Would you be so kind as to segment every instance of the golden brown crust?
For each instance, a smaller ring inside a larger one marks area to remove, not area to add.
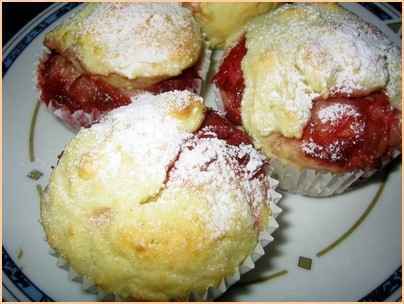
[[[247,53],[242,62],[242,67],[245,84],[245,88],[241,105],[242,124],[258,146],[262,148],[269,157],[274,156],[283,161],[288,162],[300,168],[309,168],[338,172],[342,170],[337,167],[308,157],[301,151],[299,143],[305,127],[310,119],[314,100],[335,95],[351,97],[365,95],[385,88],[392,105],[399,108],[397,100],[401,100],[401,89],[398,81],[401,77],[400,51],[378,30],[336,4],[295,4],[285,5],[266,15],[255,18],[245,29]]]
[[[208,39],[208,42],[211,47],[216,47],[220,48],[227,45],[227,39],[237,32],[251,19],[256,16],[260,15],[276,8],[279,4],[274,2],[260,3],[216,3],[208,2],[204,3],[192,3],[188,4],[192,9],[194,15],[199,22]]]
[[[217,286],[223,278],[233,274],[240,264],[257,246],[259,232],[266,228],[271,211],[268,205],[268,179],[249,179],[234,172],[234,160],[230,158],[237,152],[250,155],[252,172],[247,172],[249,176],[263,164],[263,158],[251,146],[233,147],[216,138],[194,138],[195,143],[189,147],[182,144],[201,124],[205,111],[201,98],[191,93],[176,91],[155,96],[151,95],[140,96],[129,106],[112,111],[102,122],[80,132],[67,146],[52,176],[41,203],[41,221],[50,244],[69,264],[76,272],[92,281],[104,291],[118,293],[121,297],[149,300],[187,299],[191,291],[202,293],[210,286]],[[168,172],[175,161],[175,168]]]
[[[298,4],[283,6],[271,13],[257,18],[250,22],[246,30],[246,45],[248,50],[242,64],[246,87],[243,96],[242,107],[252,107],[250,120],[254,125],[254,132],[259,132],[261,136],[266,136],[273,132],[279,132],[289,138],[300,138],[304,127],[309,119],[313,101],[316,97],[325,99],[336,94],[347,96],[364,95],[390,86],[390,82],[399,72],[399,66],[388,65],[389,50],[395,48],[382,34],[352,14],[336,5],[314,5]]]
[[[78,63],[87,72],[104,76],[106,80],[112,82],[116,85],[123,81],[125,87],[136,88],[142,88],[162,80],[178,75],[185,69],[196,63],[200,56],[202,49],[202,40],[200,31],[188,9],[184,8],[177,4],[151,4],[143,3],[119,4],[104,3],[100,4],[87,4],[77,15],[46,35],[44,43],[48,47],[67,57],[74,63]]]

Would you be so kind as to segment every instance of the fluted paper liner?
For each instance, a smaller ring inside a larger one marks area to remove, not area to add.
[[[368,178],[378,171],[374,169],[370,170],[356,170],[344,173],[335,173],[328,171],[323,171],[311,169],[301,169],[275,158],[270,159],[269,174],[278,180],[280,189],[295,193],[316,197],[323,197],[343,193],[358,181]],[[382,167],[386,166],[394,158],[401,154],[401,151],[397,150],[392,153],[392,159],[383,160]]]
[[[330,172],[314,170],[315,169],[301,169],[283,162],[281,160],[274,158],[270,158],[271,165],[268,173],[273,177],[279,181],[279,188],[293,193],[297,193],[316,197],[329,196],[335,194],[342,193],[357,180],[364,175],[364,171],[351,172],[343,174],[337,174]],[[223,103],[220,92],[217,86],[214,85],[215,104],[218,109],[223,109]]]
[[[297,167],[282,161],[272,156],[270,160],[271,165],[269,169],[269,173],[271,176],[279,181],[279,188],[286,191],[299,194],[316,197],[324,197],[342,193],[350,188],[357,181],[368,178],[378,171],[377,169],[367,170],[355,170],[350,172],[340,173],[335,173],[331,172],[305,168],[297,168]],[[221,110],[223,109],[223,101],[220,94],[220,91],[215,84],[213,87],[215,98],[214,106]],[[386,166],[389,162],[401,154],[400,150],[393,151],[391,159],[384,160],[382,163],[382,167]]]
[[[282,195],[275,191],[279,183],[277,180],[273,179],[268,176],[269,180],[270,188],[269,194],[270,198],[269,204],[271,211],[271,215],[269,219],[267,227],[259,233],[257,245],[252,252],[241,262],[239,266],[234,269],[234,273],[223,278],[217,286],[210,286],[203,293],[191,292],[188,297],[188,301],[205,301],[212,300],[222,295],[229,287],[238,282],[243,274],[255,268],[255,262],[265,254],[264,248],[273,240],[272,234],[279,226],[276,219],[282,210],[277,205],[282,196]],[[81,284],[82,291],[89,293],[95,294],[97,301],[120,301],[125,300],[116,294],[107,293],[95,286],[92,281],[76,273],[70,266],[67,261],[57,254],[56,250],[50,249],[50,254],[57,258],[56,262],[57,266],[68,271],[68,276],[70,280]]]

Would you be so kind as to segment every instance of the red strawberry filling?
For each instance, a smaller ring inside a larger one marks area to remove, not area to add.
[[[390,105],[388,97],[382,90],[363,97],[331,97],[325,100],[314,100],[310,119],[305,127],[299,146],[303,155],[316,160],[325,164],[330,164],[347,170],[371,168],[379,166],[382,160],[390,157],[394,150],[399,150],[401,141],[401,112]],[[233,123],[240,124],[240,104],[244,88],[244,81],[241,66],[241,62],[246,52],[244,36],[232,50],[228,53],[214,78],[215,85],[219,88],[228,117]]]
[[[38,83],[41,90],[41,100],[47,104],[51,103],[55,108],[66,108],[71,112],[82,110],[86,112],[91,112],[94,108],[102,112],[108,111],[120,106],[126,105],[130,103],[129,97],[119,90],[110,85],[104,81],[94,76],[87,74],[83,74],[79,71],[65,58],[53,52],[45,61],[40,64],[38,72]]]
[[[72,113],[79,110],[89,113],[95,110],[102,113],[109,111],[113,109],[130,103],[130,99],[129,94],[120,89],[113,86],[95,75],[85,74],[76,69],[73,64],[62,56],[53,52],[39,65],[38,72],[38,84],[41,91],[41,100],[47,104],[51,103],[56,108],[63,108],[68,110]],[[201,80],[197,72],[197,64],[185,70],[185,71],[178,76],[165,80],[153,85],[145,90],[154,93],[160,93],[173,90],[185,90],[196,91],[200,84]]]
[[[217,138],[225,141],[228,145],[239,146],[243,144],[248,145],[253,145],[249,138],[247,134],[243,131],[237,128],[230,122],[225,118],[219,115],[214,111],[209,109],[206,113],[204,120],[201,125],[199,129],[194,133],[197,138]],[[240,167],[244,167],[248,164],[250,156],[246,155],[242,158],[237,159]],[[264,165],[250,178],[264,177],[265,174]]]
[[[198,130],[194,132],[195,138],[217,138],[225,141],[228,145],[239,146],[243,144],[248,145],[252,145],[250,139],[247,134],[243,131],[237,128],[230,122],[225,118],[219,115],[214,111],[209,109],[206,113],[204,120]],[[245,154],[242,158],[237,158],[238,163],[240,167],[238,168],[239,172],[242,168],[246,167],[250,160],[249,155]],[[255,178],[264,178],[265,174],[265,163],[250,177],[251,180]],[[170,177],[171,170],[174,170],[176,161],[180,158],[181,150],[174,161],[171,165],[167,173],[167,181]],[[192,146],[187,148],[192,149]]]
[[[195,93],[200,93],[197,92],[202,80],[198,74],[197,69],[198,64],[197,64],[183,71],[180,75],[161,81],[158,83],[153,85],[146,90],[153,93],[161,93],[176,90],[186,90],[191,91]]]
[[[375,92],[366,97],[356,98],[346,98],[338,97],[315,101],[311,113],[311,118],[304,130],[301,142],[303,152],[310,157],[338,165],[347,169],[366,168],[373,168],[379,166],[381,161],[392,153],[395,149],[399,149],[401,141],[400,123],[400,112],[389,104],[388,96],[382,92]]]
[[[238,146],[241,144],[252,144],[249,138],[245,132],[233,126],[229,121],[222,117],[212,110],[208,110],[206,114],[205,118],[199,131],[198,130],[197,136],[201,138],[212,137],[213,135],[218,138],[226,141],[228,144]]]
[[[235,124],[241,125],[241,119],[240,110],[242,97],[244,89],[245,88],[243,74],[241,68],[241,62],[247,51],[245,44],[245,37],[243,37],[237,44],[236,46],[232,48],[225,58],[213,80],[217,87],[219,88],[226,111],[226,117]]]

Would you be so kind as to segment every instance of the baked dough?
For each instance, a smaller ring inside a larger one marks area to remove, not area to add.
[[[277,132],[288,138],[301,138],[303,129],[310,118],[310,113],[314,99],[319,98],[326,99],[331,95],[356,96],[365,96],[372,92],[385,88],[390,98],[390,103],[401,110],[401,73],[400,50],[375,28],[336,4],[295,4],[283,6],[268,14],[256,18],[248,24],[245,30],[247,53],[242,62],[242,68],[246,86],[241,104],[242,121],[248,132],[260,143],[271,134]]]
[[[201,138],[193,136],[192,132],[198,130],[204,117],[205,109],[201,98],[188,92],[175,91],[154,96],[147,94],[136,97],[132,104],[112,111],[99,123],[88,129],[82,129],[67,146],[57,166],[53,172],[41,203],[41,221],[46,233],[48,242],[68,263],[77,273],[93,282],[106,292],[112,292],[126,299],[139,300],[186,300],[191,292],[204,293],[209,286],[217,286],[224,277],[233,274],[241,262],[250,254],[257,244],[258,234],[266,227],[271,211],[269,207],[269,178],[253,178],[254,172],[264,164],[264,157],[249,145],[233,146],[215,137]],[[249,160],[244,169],[236,174],[234,170],[236,156],[242,158],[248,155]]]
[[[185,8],[178,4],[170,3],[92,3],[86,5],[75,15],[46,35],[45,42],[46,46],[64,55],[77,65],[91,73],[111,77],[111,83],[142,78],[145,86],[163,79],[178,75],[185,69],[191,66],[199,59],[202,48],[202,41],[199,27],[195,22],[189,9]]]
[[[194,15],[201,26],[208,39],[208,42],[211,47],[221,47],[226,46],[228,39],[231,39],[232,35],[238,32],[248,21],[254,17],[265,13],[275,8],[280,4],[276,3],[265,2],[257,3],[231,3],[196,2],[188,4],[193,8]]]

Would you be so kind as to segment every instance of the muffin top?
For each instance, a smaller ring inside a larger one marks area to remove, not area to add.
[[[193,2],[187,5],[192,7],[194,15],[200,24],[207,37],[209,45],[213,47],[224,47],[229,39],[231,40],[232,35],[236,33],[252,18],[267,12],[278,6],[277,3],[262,2],[260,3],[226,3],[204,2]]]
[[[190,11],[178,4],[160,3],[94,3],[86,5],[75,15],[46,35],[45,44],[50,48],[68,56],[71,60],[77,62],[88,72],[106,76],[114,74],[131,79],[135,79],[139,77],[164,77],[177,75],[197,61],[201,52],[202,43],[200,29],[194,21]]]
[[[258,136],[265,136],[278,132],[287,138],[300,138],[309,119],[314,100],[323,99],[336,96],[353,97],[365,96],[378,90],[385,89],[391,104],[401,110],[401,74],[400,51],[377,29],[361,20],[356,16],[335,4],[296,4],[283,6],[268,14],[258,17],[247,25],[245,32],[247,52],[242,62],[242,68],[245,81],[245,89],[242,102],[242,114],[243,122],[249,131]]]
[[[114,110],[104,117],[101,122],[81,131],[66,147],[52,175],[41,204],[41,219],[49,243],[71,266],[78,273],[92,281],[103,290],[115,293],[124,298],[142,300],[158,300],[187,299],[191,292],[204,293],[209,286],[217,286],[223,278],[234,273],[238,267],[257,245],[259,233],[265,229],[270,220],[271,180],[264,172],[266,164],[263,157],[249,144],[232,142],[220,139],[215,130],[215,125],[204,121],[207,113],[200,97],[188,92],[176,91],[155,96],[147,94],[136,97],[130,105]]]

